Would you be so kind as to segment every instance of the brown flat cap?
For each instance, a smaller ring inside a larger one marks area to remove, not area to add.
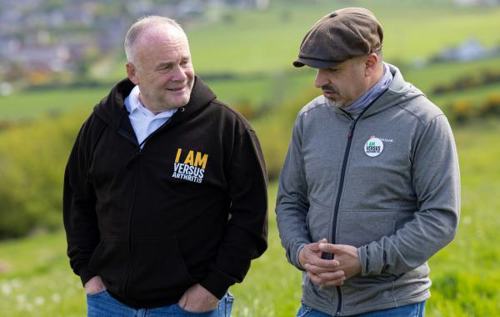
[[[293,64],[296,67],[301,67],[305,65],[316,68],[326,68],[331,67],[353,57],[365,55],[381,50],[383,38],[383,32],[382,27],[372,12],[364,8],[351,7],[337,10],[325,16],[316,22],[308,32],[302,41],[298,58]]]

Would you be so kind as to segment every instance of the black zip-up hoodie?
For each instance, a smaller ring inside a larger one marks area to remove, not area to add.
[[[155,307],[176,303],[187,289],[195,283],[199,283],[220,299],[232,284],[242,281],[249,268],[251,260],[261,255],[267,247],[267,202],[265,166],[257,136],[243,117],[220,102],[205,84],[196,76],[189,103],[177,111],[169,121],[149,136],[141,150],[133,131],[123,102],[135,85],[126,79],[118,83],[96,107],[81,129],[69,159],[65,172],[63,210],[70,264],[84,284],[95,275],[100,276],[111,295],[131,307]]]

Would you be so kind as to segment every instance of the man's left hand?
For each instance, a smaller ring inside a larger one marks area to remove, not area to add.
[[[345,278],[348,279],[360,273],[361,271],[361,265],[358,257],[357,248],[351,245],[333,244],[321,242],[319,244],[319,248],[322,252],[327,253],[334,253],[334,259],[338,261],[339,263],[335,270],[340,270],[344,271]]]
[[[209,291],[199,284],[195,284],[186,291],[181,298],[178,303],[181,308],[189,312],[194,312],[198,313],[203,312],[207,312],[216,309],[218,305],[219,300],[211,293]]]

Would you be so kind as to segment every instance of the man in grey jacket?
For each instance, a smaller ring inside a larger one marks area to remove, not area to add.
[[[457,229],[460,198],[459,170],[455,143],[449,124],[442,111],[425,97],[422,92],[405,81],[397,68],[382,61],[383,28],[371,11],[361,8],[345,8],[331,13],[317,21],[303,39],[298,59],[292,64],[297,67],[307,66],[317,69],[315,84],[323,93],[304,107],[298,115],[281,176],[276,209],[280,236],[289,261],[303,272],[303,290],[302,305],[297,316],[423,316],[425,302],[430,296],[430,285],[428,259],[452,240]]]

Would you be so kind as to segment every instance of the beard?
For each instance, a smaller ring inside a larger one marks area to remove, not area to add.
[[[340,94],[337,88],[331,85],[323,85],[322,87],[321,85],[321,89],[325,98],[332,102],[335,106],[340,107],[344,107],[344,102],[342,102]]]

